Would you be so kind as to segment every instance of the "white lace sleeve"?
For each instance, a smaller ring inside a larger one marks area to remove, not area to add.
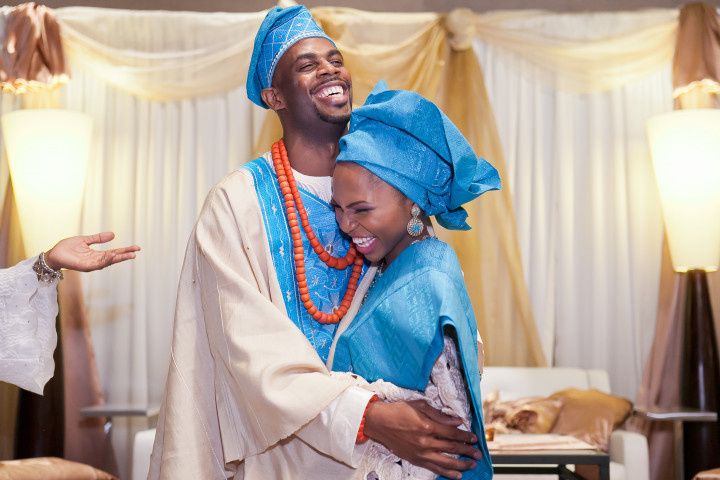
[[[42,394],[44,386],[54,373],[53,352],[57,342],[55,323],[58,311],[56,285],[40,283],[31,267],[38,257],[34,257],[8,269],[0,269],[0,381],[8,382],[35,393]]]
[[[460,361],[455,343],[452,338],[444,336],[444,348],[433,367],[429,382],[424,393],[402,388],[380,380],[369,385],[381,399],[389,401],[405,401],[421,399],[442,412],[462,419],[463,423],[459,428],[469,431],[471,427],[472,414]],[[432,472],[409,463],[394,455],[381,444],[371,441],[359,469],[360,473],[359,478],[366,480],[431,480],[438,477]]]

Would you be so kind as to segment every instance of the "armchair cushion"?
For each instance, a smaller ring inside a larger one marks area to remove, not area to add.
[[[97,469],[88,465],[53,457],[41,457],[37,458],[32,458],[0,462],[0,480],[118,480],[112,475]]]

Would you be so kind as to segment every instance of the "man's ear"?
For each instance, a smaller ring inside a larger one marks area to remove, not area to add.
[[[282,95],[279,90],[272,86],[261,91],[261,96],[266,105],[271,109],[275,111],[281,110],[286,108],[286,104]]]

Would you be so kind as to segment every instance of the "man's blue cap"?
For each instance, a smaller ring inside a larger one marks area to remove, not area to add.
[[[246,86],[248,98],[254,103],[264,108],[268,108],[261,96],[261,91],[271,86],[272,78],[278,62],[284,53],[298,41],[308,38],[324,38],[334,44],[333,40],[328,36],[315,21],[307,8],[301,5],[297,5],[285,8],[275,7],[268,12],[259,29],[256,36],[247,78]]]
[[[340,139],[340,151],[336,161],[357,163],[400,191],[419,206],[425,214],[436,217],[439,224],[448,229],[466,230],[470,228],[466,221],[468,214],[461,206],[489,190],[499,189],[501,185],[497,170],[483,158],[477,156],[464,136],[443,112],[434,104],[417,93],[401,90],[389,90],[384,81],[380,81],[368,97],[364,105],[352,112],[348,133]]]

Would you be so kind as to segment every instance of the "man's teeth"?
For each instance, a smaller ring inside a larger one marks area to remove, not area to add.
[[[342,94],[344,89],[340,86],[331,86],[325,88],[320,91],[317,95],[322,98],[327,97],[331,95],[338,94]]]

